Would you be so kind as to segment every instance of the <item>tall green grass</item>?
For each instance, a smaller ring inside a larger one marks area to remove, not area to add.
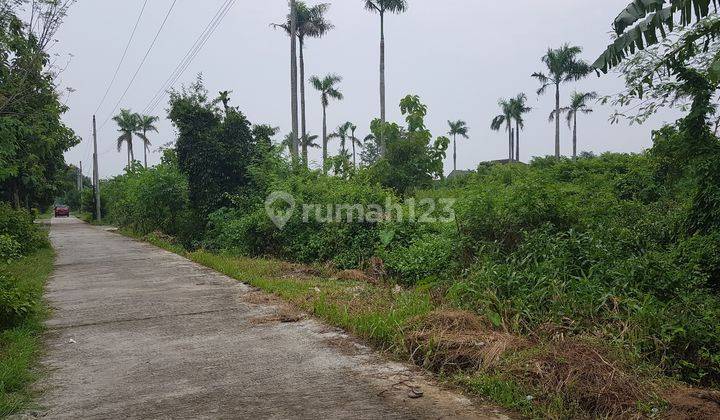
[[[47,309],[42,300],[44,285],[53,268],[54,254],[53,249],[47,248],[35,252],[26,257],[0,268],[8,276],[18,283],[18,287],[32,295],[35,305],[27,316],[13,327],[0,331],[0,417],[4,417],[18,412],[29,404],[32,396],[29,387],[32,381],[36,379],[36,374],[32,369],[41,351],[41,334],[43,330],[43,321],[47,314]]]

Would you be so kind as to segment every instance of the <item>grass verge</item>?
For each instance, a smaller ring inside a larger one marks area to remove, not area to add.
[[[662,377],[656,369],[591,337],[556,340],[517,336],[502,330],[489,319],[450,306],[435,286],[429,285],[408,289],[390,284],[375,283],[356,273],[295,264],[274,260],[213,253],[203,250],[188,252],[170,238],[160,234],[141,236],[121,230],[124,234],[184,256],[190,260],[273,294],[399,358],[411,361],[471,394],[527,417],[536,418],[655,417],[669,408],[665,398],[672,398],[674,390],[687,388]]]
[[[4,417],[17,412],[26,407],[30,402],[32,397],[29,386],[36,378],[36,374],[31,370],[38,358],[41,346],[41,334],[44,328],[43,321],[48,313],[42,298],[45,283],[53,268],[54,252],[51,248],[39,250],[32,254],[19,260],[6,265],[3,270],[10,278],[18,282],[19,288],[31,294],[35,303],[28,315],[14,327],[0,331],[0,417]]]

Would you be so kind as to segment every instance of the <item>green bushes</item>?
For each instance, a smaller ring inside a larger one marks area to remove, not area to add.
[[[105,218],[110,221],[123,227],[127,227],[144,234],[158,230],[171,235],[179,235],[189,219],[188,214],[188,192],[187,181],[173,164],[160,164],[153,169],[145,169],[138,166],[134,167],[125,173],[106,182],[101,185],[101,197],[106,211]]]
[[[2,252],[4,247],[8,253],[7,257],[11,257],[10,253],[15,249],[17,254],[22,255],[26,255],[34,251],[47,246],[48,244],[46,235],[34,223],[33,215],[23,210],[15,210],[5,203],[0,203],[0,261],[6,259]]]

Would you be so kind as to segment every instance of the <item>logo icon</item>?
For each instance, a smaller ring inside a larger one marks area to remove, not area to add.
[[[265,208],[269,217],[278,228],[282,230],[293,215],[296,207],[296,202],[291,194],[284,192],[272,192],[267,198],[265,202]]]

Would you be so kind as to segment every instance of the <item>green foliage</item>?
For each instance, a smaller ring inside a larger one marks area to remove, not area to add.
[[[101,194],[103,203],[106,209],[105,219],[122,227],[128,227],[140,233],[148,233],[158,230],[167,234],[174,235],[180,234],[184,223],[188,217],[188,186],[186,178],[180,173],[176,166],[169,164],[162,164],[150,169],[145,169],[136,165],[124,174],[105,182],[101,186]]]
[[[68,6],[68,2],[39,2],[33,6],[37,19],[31,29],[20,17],[26,14],[20,2],[5,3],[0,12],[0,198],[13,203],[16,208],[22,205],[28,208],[36,206],[44,207],[51,204],[59,190],[65,168],[63,153],[79,142],[73,131],[64,124],[61,118],[68,108],[60,102],[53,74],[49,69],[49,56],[45,50],[62,20]]]
[[[371,130],[375,139],[383,139],[386,145],[386,154],[369,170],[373,177],[379,180],[382,185],[393,189],[400,194],[409,193],[416,189],[426,188],[430,186],[435,178],[443,176],[443,163],[450,140],[446,137],[439,137],[433,141],[431,132],[425,127],[425,119],[428,110],[417,95],[409,95],[401,100],[400,107],[408,125],[406,129],[394,123],[384,123],[378,118],[371,123]]]
[[[7,234],[0,234],[0,264],[10,262],[20,257],[21,255],[21,245],[14,238]]]
[[[264,160],[268,152],[265,139],[258,141],[252,136],[250,123],[237,108],[230,107],[222,113],[213,101],[209,100],[201,79],[194,84],[188,88],[171,94],[169,116],[179,133],[176,148],[179,169],[188,179],[190,204],[201,230],[208,215],[222,207],[230,205],[229,196],[241,194],[250,181],[249,167],[253,164]]]
[[[16,248],[20,255],[26,255],[39,249],[48,246],[47,236],[34,222],[33,216],[29,213],[23,210],[14,210],[6,203],[0,203],[0,236],[4,236],[12,241],[5,242],[9,248]]]

